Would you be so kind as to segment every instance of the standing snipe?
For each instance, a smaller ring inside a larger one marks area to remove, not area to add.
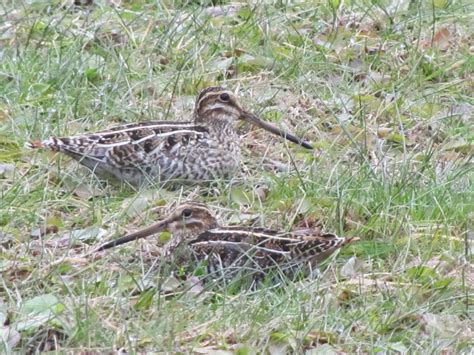
[[[233,93],[220,87],[210,87],[201,91],[196,100],[194,114],[194,122],[151,121],[125,125],[98,132],[71,137],[59,138],[53,137],[43,141],[26,143],[28,148],[45,148],[67,154],[99,175],[112,175],[121,180],[136,185],[149,180],[160,180],[164,181],[175,179],[193,181],[203,181],[221,177],[229,177],[235,170],[240,160],[240,140],[233,126],[237,119],[248,121],[272,133],[283,137],[308,149],[312,148],[308,143],[263,121],[248,111],[244,110]]]
[[[223,227],[218,224],[214,216],[207,206],[199,203],[191,202],[179,206],[161,221],[147,228],[106,243],[95,250],[101,251],[166,230],[172,233],[172,237],[164,247],[163,255],[173,254],[181,246],[191,253],[191,259],[184,258],[189,261],[193,259],[199,265],[205,265],[207,273],[215,276],[220,274],[233,275],[238,272],[250,273],[255,276],[260,277],[269,269],[277,269],[287,275],[294,275],[295,271],[312,269],[338,249],[356,239],[346,239],[333,234],[323,234],[308,230],[297,232],[282,232],[263,228],[241,227]]]

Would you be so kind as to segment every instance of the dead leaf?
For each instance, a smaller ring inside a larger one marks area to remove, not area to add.
[[[286,342],[273,342],[269,344],[268,349],[268,353],[271,355],[284,355],[288,353],[289,344]]]
[[[268,170],[285,173],[289,172],[290,168],[288,165],[280,161],[266,157],[264,157],[263,160],[263,166]]]
[[[375,71],[371,71],[368,76],[367,78],[367,82],[369,83],[382,84],[386,84],[390,83],[391,79],[391,77],[389,74],[376,72]]]
[[[4,344],[4,346],[6,345],[9,349],[14,348],[19,342],[21,338],[21,336],[19,332],[7,326],[1,326],[0,329],[0,344]],[[6,349],[2,347],[4,350]]]
[[[87,266],[90,262],[90,260],[84,257],[67,257],[56,261],[51,265],[59,265],[59,264],[63,265],[65,264],[70,265],[76,267],[82,267]]]
[[[344,354],[332,346],[328,344],[323,344],[316,347],[305,352],[305,355],[329,355]]]
[[[34,239],[37,239],[48,234],[57,233],[58,231],[58,227],[54,225],[49,225],[51,226],[42,226],[31,231],[30,233],[30,237]]]
[[[318,330],[313,330],[307,334],[305,338],[305,344],[306,342],[305,348],[307,349],[319,347],[320,345],[325,344],[332,343],[332,344],[336,343],[340,341],[336,335],[332,333]]]
[[[235,57],[239,57],[247,52],[245,50],[241,48],[235,48],[231,51],[224,51],[221,55],[227,58]]]
[[[197,277],[196,276],[192,276],[188,278],[187,279],[184,284],[185,284],[187,291],[185,292],[195,295],[200,294],[204,291],[204,287],[201,280]]]
[[[341,269],[340,274],[342,277],[346,278],[353,277],[356,273],[356,258],[357,257],[353,256],[345,263]]]
[[[236,16],[238,11],[243,5],[239,4],[233,4],[229,5],[215,6],[204,8],[203,13],[215,18],[216,17],[223,17],[221,16],[230,17],[234,17]]]
[[[6,122],[9,117],[9,111],[7,109],[2,107],[0,110],[0,122]]]
[[[134,200],[127,199],[123,201],[122,206],[125,210],[126,215],[131,218],[141,214],[144,211],[149,207],[150,202],[148,196],[139,196],[133,199]]]
[[[257,197],[259,201],[263,201],[266,199],[268,192],[268,187],[263,185],[258,185],[254,188],[253,194]]]
[[[105,192],[105,190],[89,185],[81,183],[75,187],[73,191],[74,195],[83,199],[87,200],[93,197],[96,197],[103,196]]]
[[[467,339],[472,339],[474,336],[474,330],[472,325],[467,324],[455,315],[440,314],[428,313],[424,313],[426,314],[420,315],[419,319],[424,326],[425,330],[426,331],[433,336],[436,336],[444,338],[450,338],[454,336],[458,339],[462,338]]]
[[[4,325],[8,318],[8,306],[4,303],[2,299],[0,297],[0,325]]]
[[[162,291],[167,292],[173,292],[180,288],[180,287],[182,284],[178,279],[173,276],[169,276],[161,285],[161,287]]]
[[[14,177],[15,169],[15,165],[13,164],[0,164],[0,178],[5,178],[9,179]]]
[[[385,127],[381,127],[377,130],[377,134],[378,138],[386,138],[393,132],[393,128]]]
[[[454,116],[458,116],[463,122],[468,123],[470,119],[474,114],[474,106],[470,104],[466,103],[458,103],[456,104],[455,104],[450,107],[448,112],[446,112],[446,115]]]
[[[441,50],[441,51],[445,51],[449,49],[451,33],[450,33],[449,29],[444,27],[437,31],[433,37],[432,42],[432,46],[434,46]]]
[[[233,58],[218,58],[212,63],[212,67],[220,71],[226,71],[231,67],[233,62]]]
[[[443,27],[436,32],[431,40],[425,40],[421,41],[420,45],[422,49],[431,48],[436,48],[440,50],[441,51],[446,51],[449,49],[450,45],[451,34],[450,30],[446,27]]]
[[[395,343],[390,343],[389,347],[391,348],[389,349],[396,353],[404,354],[408,353],[408,349],[409,350],[402,342],[393,342]]]
[[[465,153],[468,154],[474,152],[474,142],[470,142],[465,139],[465,138],[461,137],[454,140],[450,141],[443,146],[443,150],[446,151],[453,151],[461,153]]]
[[[79,240],[85,242],[101,240],[108,234],[108,231],[98,227],[93,226],[83,229],[73,230],[65,234],[62,238],[67,238],[67,240],[74,242],[75,240]]]
[[[228,225],[235,225],[250,224],[257,220],[261,219],[261,215],[257,213],[240,213],[236,211],[233,213],[226,220]]]
[[[273,65],[273,61],[269,58],[261,56],[256,57],[249,54],[245,53],[238,59],[237,66],[237,72],[255,72],[265,68],[269,68]]]

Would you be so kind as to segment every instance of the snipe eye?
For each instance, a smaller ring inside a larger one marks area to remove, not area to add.
[[[230,99],[230,95],[227,93],[221,93],[219,97],[221,101],[226,102],[228,102]]]
[[[191,209],[184,209],[182,212],[182,216],[185,218],[190,218],[192,216],[193,212]]]

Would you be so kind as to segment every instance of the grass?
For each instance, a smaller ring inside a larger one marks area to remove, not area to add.
[[[474,8],[468,1],[401,1],[398,8],[385,1],[311,2],[248,2],[215,4],[179,1],[97,1],[92,5],[74,6],[68,1],[3,1],[0,28],[0,177],[2,181],[0,206],[1,268],[0,308],[2,352],[66,351],[191,352],[203,353],[219,350],[242,354],[262,352],[470,352],[473,346],[473,225],[474,207],[472,70],[473,33],[470,25]],[[105,184],[64,157],[26,151],[22,147],[27,140],[77,134],[127,122],[190,117],[195,93],[201,88],[218,83],[238,90],[247,108],[311,141],[317,149],[311,153],[247,127],[238,127],[243,136],[243,169],[230,181],[220,181],[216,187],[183,187],[172,192],[155,186],[138,190],[118,184]],[[221,284],[180,284],[156,263],[159,248],[156,239],[114,250],[98,261],[79,257],[102,239],[152,223],[165,205],[188,199],[209,202],[224,224],[253,224],[285,229],[321,224],[325,229],[362,239],[323,265],[319,278],[238,291]]]

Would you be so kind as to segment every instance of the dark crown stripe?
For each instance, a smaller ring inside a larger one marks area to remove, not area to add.
[[[211,92],[216,92],[225,91],[225,88],[224,88],[220,86],[216,86],[212,87],[209,87],[202,90],[201,91],[198,96],[196,102],[198,102],[207,94]]]
[[[176,216],[178,219],[182,219],[181,212],[186,209],[189,209],[193,211],[193,216],[197,216],[195,215],[203,212],[211,217],[214,221],[215,222],[211,224],[215,226],[218,222],[214,220],[214,215],[206,204],[191,201],[179,206],[175,213],[177,213]],[[194,222],[194,218],[190,220],[186,221],[186,225],[191,224]]]
[[[180,206],[179,205],[180,209],[189,208],[193,209],[197,208],[202,209],[208,211],[210,211],[208,206],[206,204],[198,202],[192,201],[190,201]]]
[[[221,90],[215,91],[211,91],[207,92],[199,97],[199,98],[196,102],[195,109],[199,110],[206,107],[216,101],[216,98],[223,92],[229,92],[227,93],[232,94],[231,92],[222,88],[219,89]],[[200,114],[204,114],[201,111]],[[225,103],[228,104],[230,103]]]

